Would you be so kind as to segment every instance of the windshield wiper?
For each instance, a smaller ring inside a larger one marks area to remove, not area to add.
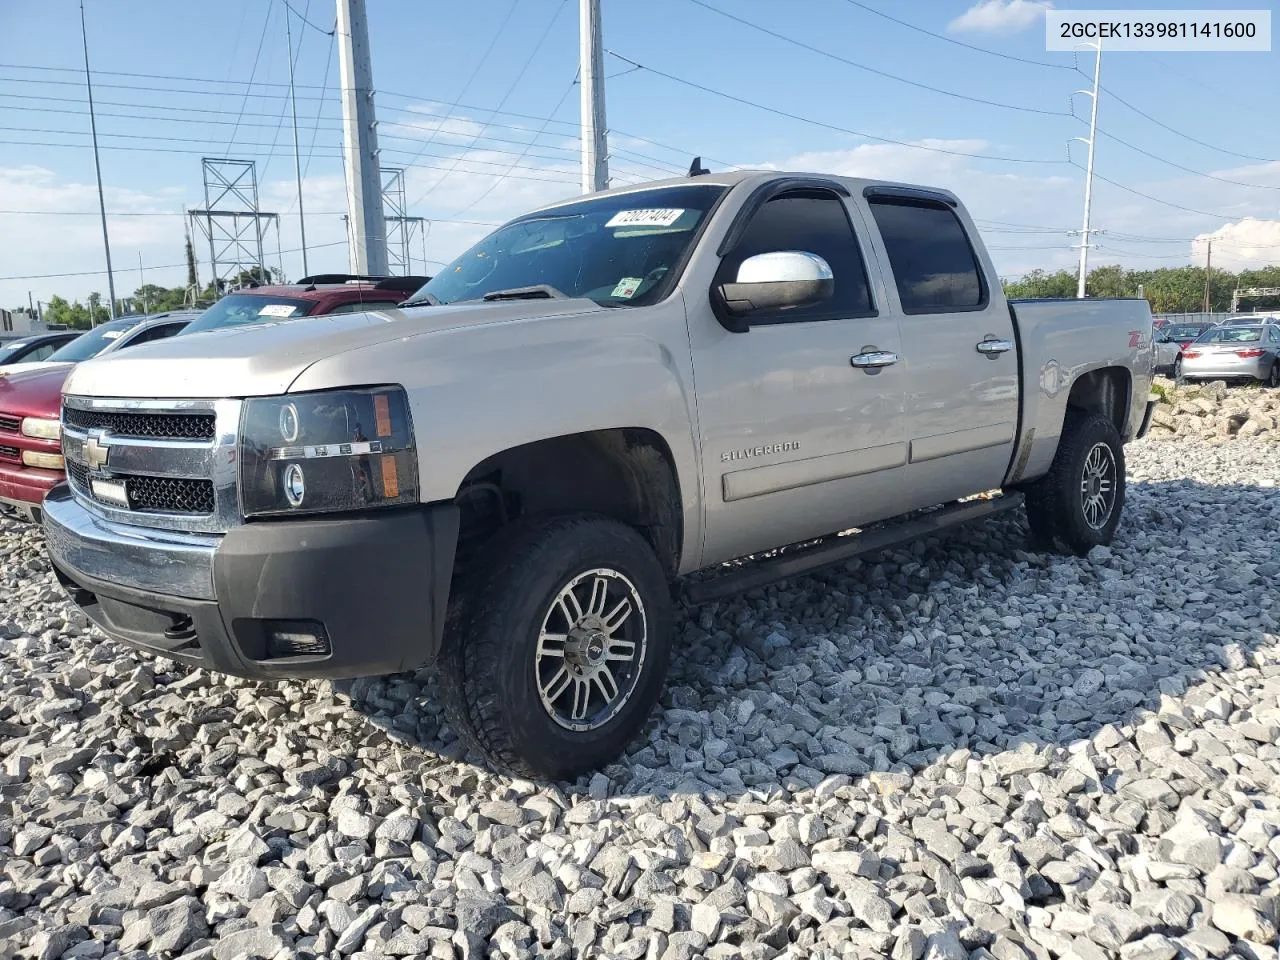
[[[530,286],[510,288],[491,292],[483,295],[482,300],[489,301],[524,299],[568,299],[567,295],[549,284],[539,284]]]
[[[437,306],[442,305],[442,302],[432,294],[426,293],[419,297],[402,302],[398,306],[402,308],[407,307],[424,305]]]

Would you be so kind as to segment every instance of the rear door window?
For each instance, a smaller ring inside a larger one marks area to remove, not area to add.
[[[870,198],[870,207],[886,249],[904,314],[938,313],[982,309],[988,299],[975,253],[962,225],[952,209],[943,203],[911,198]]]

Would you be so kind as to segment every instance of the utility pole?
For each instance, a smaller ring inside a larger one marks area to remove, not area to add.
[[[295,174],[299,215],[301,252],[303,272],[303,276],[309,275],[305,229],[305,218],[303,204],[302,177],[299,153],[299,144],[294,80],[294,57],[291,36],[290,8],[286,3],[285,14],[288,50],[289,80],[290,99],[292,114]]]
[[[349,260],[351,273],[363,275],[386,275],[388,269],[383,212],[370,53],[364,0],[337,0],[337,26],[342,96],[347,207],[352,236]]]
[[[1090,134],[1087,141],[1088,149],[1084,203],[1083,223],[1081,233],[1081,242],[1077,291],[1077,298],[1084,298],[1086,290],[1088,250],[1090,246],[1090,220],[1092,183],[1096,140],[1101,54],[1101,40],[1096,43],[1097,50],[1092,91],[1077,91],[1091,96]]]
[[[112,268],[98,147],[96,132],[96,123],[93,100],[85,24],[84,4],[81,0],[80,12],[86,81],[97,186],[104,246],[109,294],[109,314],[111,319],[115,320],[115,304],[114,281]],[[91,326],[96,325],[91,315]]]
[[[583,194],[606,189],[609,181],[605,108],[603,53],[600,0],[580,0],[580,61],[581,105],[580,109]]]
[[[1207,242],[1204,294],[1203,312],[1207,314],[1210,312],[1211,294],[1211,262],[1212,240],[1210,237]]]

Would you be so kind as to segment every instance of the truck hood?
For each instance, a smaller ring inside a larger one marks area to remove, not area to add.
[[[411,339],[456,328],[604,311],[594,300],[526,300],[425,307],[377,309],[362,313],[327,315],[179,335],[77,364],[63,390],[68,395],[131,398],[219,398],[285,394],[299,375],[313,363],[339,354],[380,343]]]
[[[63,384],[74,365],[69,363],[41,363],[32,365],[38,369],[30,369],[0,378],[0,414],[21,417],[57,418],[60,413]]]

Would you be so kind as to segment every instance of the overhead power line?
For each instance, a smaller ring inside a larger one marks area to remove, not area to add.
[[[1261,157],[1231,150],[1216,144],[1206,142],[1183,132],[1167,124],[1138,107],[1103,85],[1101,90],[1110,97],[1150,122],[1183,139],[1219,153],[1243,159],[1266,163],[1272,163],[1279,162],[1274,158]]]
[[[931,146],[879,136],[781,110],[704,85],[645,65],[611,50],[605,50],[612,56],[647,72],[679,84],[734,102],[803,123],[883,143],[935,153],[978,159],[1025,164],[1060,165],[1068,161],[1034,158],[1024,158],[972,153]]]
[[[268,28],[274,8],[268,4],[250,75],[249,84],[251,86],[256,74]],[[238,124],[249,99],[249,88],[248,86],[241,102],[240,113],[237,118],[237,124],[233,129],[226,149],[229,153],[238,131]]]
[[[687,0],[689,2],[749,28],[807,51],[866,72],[920,89],[961,100],[1008,110],[1051,116],[1071,116],[1066,110],[1053,110],[1000,102],[969,95],[923,83],[867,65],[809,44],[728,12],[702,0]]]
[[[1244,214],[1226,214],[1198,209],[1189,207],[1166,200],[1138,190],[1127,185],[1108,178],[1094,171],[1094,177],[1123,191],[1171,208],[1194,214],[1211,217],[1216,219],[1231,221],[1239,219]],[[1072,161],[1072,165],[1079,168],[1079,164]]]
[[[898,18],[886,13],[858,0],[844,0],[850,5],[914,31],[953,45],[986,55],[1009,61],[1051,69],[1074,70],[1074,65],[1054,63],[1021,57],[981,47],[940,34]]]
[[[1169,166],[1198,177],[1226,184],[1256,189],[1280,190],[1280,185],[1261,184],[1244,182],[1222,177],[1194,169],[1137,146],[1099,127],[1099,133],[1111,140],[1131,150]]]

